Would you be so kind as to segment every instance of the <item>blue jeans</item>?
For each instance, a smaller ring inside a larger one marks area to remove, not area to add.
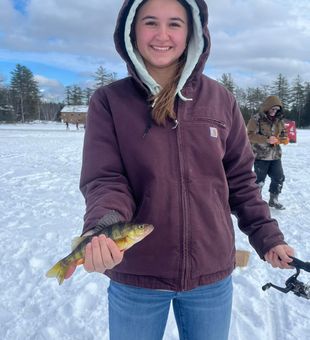
[[[108,289],[109,309],[109,322],[110,340],[118,340],[122,339],[131,340],[161,340],[163,337],[168,317],[171,300],[179,333],[180,340],[227,340],[229,331],[232,305],[232,280],[230,275],[229,277],[216,283],[199,287],[189,291],[179,292],[167,291],[139,288],[118,283],[111,281]]]

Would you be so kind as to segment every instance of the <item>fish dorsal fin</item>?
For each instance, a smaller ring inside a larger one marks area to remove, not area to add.
[[[81,237],[80,236],[73,238],[71,243],[71,247],[72,251],[85,239],[85,237]]]

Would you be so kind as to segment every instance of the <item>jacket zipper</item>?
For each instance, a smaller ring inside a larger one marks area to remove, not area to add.
[[[181,275],[181,290],[185,291],[187,288],[188,256],[188,207],[187,203],[188,197],[187,188],[185,178],[185,163],[184,158],[182,152],[182,136],[181,125],[178,121],[178,128],[176,129],[177,139],[179,164],[180,168],[181,190],[182,213],[183,221],[183,239],[182,248],[183,254],[182,258]]]

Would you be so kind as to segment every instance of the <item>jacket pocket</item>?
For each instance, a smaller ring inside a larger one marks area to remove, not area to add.
[[[210,275],[227,270],[231,267],[234,260],[234,231],[227,197],[224,193],[220,193],[214,188],[210,188],[208,200],[204,205],[193,206],[196,202],[192,202],[192,208],[197,214],[191,217],[190,226],[191,224],[190,259],[190,271],[191,279],[197,279],[197,278]],[[202,202],[199,197],[196,201]],[[207,190],[205,190],[207,195]]]
[[[211,125],[214,125],[221,128],[226,129],[226,123],[223,121],[212,118],[200,116],[193,116],[192,121],[194,123],[207,123]]]

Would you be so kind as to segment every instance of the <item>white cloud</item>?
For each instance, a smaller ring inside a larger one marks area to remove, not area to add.
[[[46,0],[48,1],[35,0],[29,1],[27,9],[27,15],[24,16],[12,10],[12,4],[6,0],[0,0],[0,7],[6,7],[11,14],[1,25],[1,30],[5,33],[2,43],[2,47],[17,51],[52,52],[70,53],[82,55],[89,55],[99,57],[115,58],[114,46],[112,37],[117,13],[119,0],[92,0],[86,1],[64,0]]]
[[[291,80],[299,74],[306,80],[310,80],[310,56],[309,52],[310,28],[310,1],[276,0],[272,1],[262,0],[250,0],[246,1],[238,0],[232,1],[226,0],[219,2],[210,0],[209,4],[210,26],[212,44],[211,55],[207,65],[211,65],[218,78],[223,73],[230,72],[239,84],[248,86],[252,83],[267,83],[275,79],[280,72]]]
[[[59,87],[61,85],[59,81],[54,79],[50,79],[40,75],[34,75],[34,78],[35,80],[40,86],[45,87]]]
[[[35,81],[37,82],[40,89],[41,95],[44,99],[54,101],[62,101],[64,98],[65,89],[63,84],[59,81],[55,79],[51,79],[43,76],[41,75],[35,74],[34,77]]]
[[[206,73],[218,79],[223,73],[231,73],[236,82],[249,86],[258,82],[267,83],[281,73],[291,79],[300,74],[304,80],[310,81],[310,58],[308,45],[310,40],[310,0],[220,0],[209,0],[209,26],[211,34],[211,54],[206,66]],[[0,45],[3,50],[0,56],[3,60],[19,56],[25,59],[85,74],[91,74],[101,65],[123,77],[126,73],[126,68],[114,49],[113,34],[117,15],[123,0],[45,0],[29,0],[25,15],[13,10],[10,0],[0,0]]]

